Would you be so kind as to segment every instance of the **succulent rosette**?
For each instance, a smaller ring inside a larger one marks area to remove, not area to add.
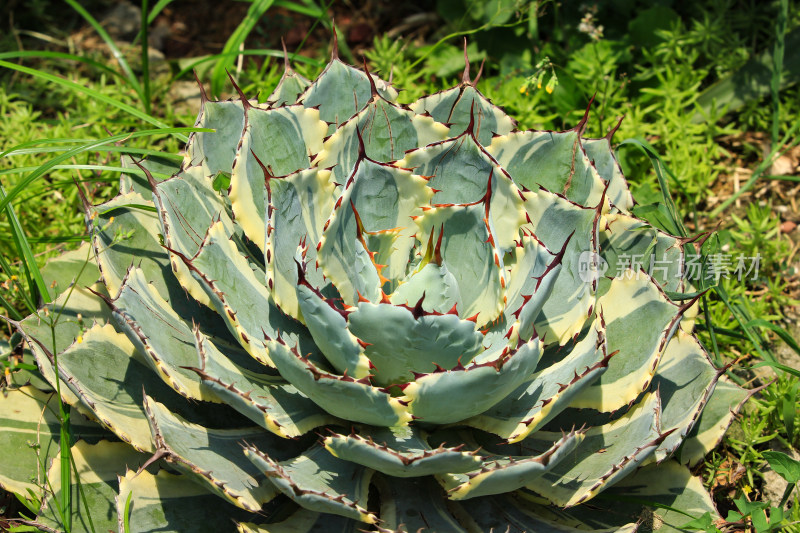
[[[460,85],[403,106],[391,84],[340,61],[335,57],[312,84],[288,68],[277,89],[263,104],[244,96],[227,102],[204,98],[196,127],[213,129],[192,134],[182,159],[154,156],[137,163],[128,158],[118,197],[99,206],[85,205],[92,246],[53,261],[47,270],[64,293],[19,326],[43,375],[73,409],[74,460],[98,530],[167,531],[233,530],[278,532],[347,531],[543,531],[634,529],[644,501],[676,507],[693,515],[717,512],[701,484],[686,469],[714,446],[747,393],[723,380],[692,333],[695,305],[681,276],[684,242],[631,215],[633,199],[607,139],[583,138],[587,118],[565,132],[517,130],[514,121],[479,92],[466,69]],[[55,400],[30,385],[5,396],[3,428],[13,428],[0,447],[19,458],[18,466],[0,468],[0,483],[16,491],[39,490],[29,476],[38,461],[27,445],[34,423],[41,457],[58,446],[57,420],[40,405]],[[53,504],[62,492],[56,470],[37,521],[55,529],[61,523]],[[673,529],[690,520],[683,514],[658,510],[657,521]],[[73,278],[88,252],[93,262]],[[89,528],[82,513],[72,525]]]

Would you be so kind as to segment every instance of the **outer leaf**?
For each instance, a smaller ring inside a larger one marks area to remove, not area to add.
[[[320,118],[330,124],[329,133],[333,131],[341,124],[363,108],[370,99],[372,94],[371,85],[365,73],[341,62],[334,51],[334,57],[320,75],[306,90],[298,100],[307,108],[319,107],[320,113]],[[388,84],[376,77],[372,76],[374,82],[378,90],[383,97],[391,101],[396,100],[397,92]]]
[[[381,517],[385,526],[391,529],[381,529],[382,532],[416,533],[420,531],[445,531],[455,533],[463,533],[481,531],[466,509],[456,502],[448,500],[442,488],[432,480],[422,478],[392,479],[376,476],[375,482],[381,497]]]
[[[335,200],[334,191],[335,187],[330,178],[330,170],[314,168],[298,172],[282,178],[273,178],[268,181],[269,192],[268,223],[266,249],[267,284],[276,303],[283,312],[299,320],[303,320],[296,290],[299,281],[295,255],[298,246],[304,243],[306,265],[315,265],[317,260],[316,244],[321,240],[323,226],[330,215]],[[307,268],[306,277],[314,287],[321,288],[327,284],[323,280],[322,273],[315,268]]]
[[[130,533],[158,531],[166,533],[207,530],[216,532],[237,531],[232,520],[247,520],[251,514],[231,506],[220,507],[220,499],[186,476],[173,474],[163,470],[154,475],[146,471],[137,474],[129,469],[124,475],[119,477],[119,492],[116,498],[116,509],[119,533],[125,533],[124,520],[127,506],[129,512],[127,516]]]
[[[187,147],[184,167],[200,165],[206,178],[211,178],[221,172],[230,174],[236,152],[238,143],[243,131],[245,118],[244,107],[241,101],[209,101],[203,92],[202,107],[194,127],[215,129],[215,132],[196,132],[191,134]]]
[[[38,314],[31,315],[22,321],[19,328],[35,357],[38,366],[43,376],[55,390],[56,376],[53,366],[52,355],[62,352],[76,341],[91,325],[93,321],[104,323],[111,319],[111,312],[103,301],[94,296],[88,289],[76,286],[73,290],[63,293],[53,302],[43,307]],[[79,400],[64,383],[61,389],[64,400],[71,405],[81,404]],[[102,293],[105,289],[100,283],[91,288]]]
[[[146,462],[147,456],[139,453],[126,444],[102,441],[94,445],[79,440],[70,450],[80,481],[85,501],[74,481],[68,488],[62,486],[61,480],[60,459],[56,458],[47,474],[50,483],[54,488],[54,493],[44,500],[42,509],[36,521],[43,525],[57,530],[64,529],[55,506],[63,499],[65,489],[72,492],[73,511],[72,522],[73,531],[107,531],[116,529],[115,497],[118,491],[118,473],[127,467],[136,468]],[[90,518],[86,513],[85,508],[89,508]]]
[[[436,121],[451,125],[451,135],[457,135],[468,129],[472,121],[475,135],[482,145],[490,145],[493,134],[506,135],[514,128],[515,124],[513,120],[504,113],[502,109],[494,105],[471,84],[467,81],[458,86],[420,99],[409,106],[412,111],[420,114],[429,113]]]
[[[41,270],[42,278],[49,289],[51,301],[72,286],[83,287],[94,284],[101,276],[94,259],[90,243],[84,243],[76,250],[71,250],[49,261]]]
[[[541,476],[571,454],[583,439],[583,434],[573,430],[564,436],[543,453],[532,456],[484,456],[482,468],[465,474],[451,474],[438,477],[448,492],[448,497],[455,500],[469,499],[482,496],[507,493],[526,486]]]
[[[563,132],[539,131],[520,131],[493,138],[490,145],[487,149],[505,169],[509,171],[516,184],[531,190],[536,190],[540,187],[562,194],[570,200],[581,205],[594,206],[600,202],[606,186],[581,145],[580,132],[582,124],[577,127]]]
[[[448,131],[446,126],[435,121],[429,116],[421,116],[388,101],[375,92],[366,106],[350,119],[344,123],[325,141],[322,150],[312,163],[319,168],[332,168],[332,177],[335,183],[344,184],[355,164],[363,155],[375,161],[385,163],[401,159],[405,152],[446,138]]]
[[[174,306],[183,305],[186,298],[185,294],[173,281],[168,254],[161,246],[158,236],[161,231],[157,214],[140,208],[142,206],[153,206],[152,202],[135,192],[118,196],[110,201],[92,209],[90,216],[94,224],[94,235],[93,242],[98,263],[108,294],[117,295],[129,269],[134,263],[143,270],[147,279],[154,284],[157,292]],[[132,255],[132,250],[136,250],[136,257]]]
[[[292,455],[279,443],[279,438],[260,428],[251,428],[231,430],[215,430],[191,423],[169,411],[165,406],[146,396],[144,405],[151,425],[151,431],[158,450],[177,468],[221,497],[243,509],[256,512],[277,494],[275,487],[245,458],[242,448],[245,441],[269,450],[280,458]]]
[[[549,340],[557,340],[562,346],[581,331],[594,309],[596,284],[591,277],[586,276],[586,267],[593,254],[597,252],[597,222],[600,210],[587,208],[573,203],[557,195],[544,190],[525,193],[525,206],[530,222],[522,228],[530,230],[550,250],[564,249],[561,273],[538,317],[533,321],[539,335]]]
[[[267,109],[245,105],[245,128],[234,160],[229,194],[234,215],[243,231],[260,249],[264,250],[266,239],[265,221],[267,217],[267,193],[265,182],[268,176],[286,175],[309,166],[311,155],[320,152],[326,125],[320,119],[319,111],[296,106]]]
[[[212,303],[197,281],[191,275],[189,269],[174,252],[191,257],[197,253],[207,229],[214,220],[220,219],[230,235],[234,232],[233,224],[228,215],[224,204],[217,193],[211,187],[211,182],[198,174],[201,170],[198,166],[193,168],[155,186],[153,193],[154,202],[159,214],[165,247],[173,251],[171,264],[179,283],[188,291],[190,295],[204,305],[213,307]]]
[[[432,202],[436,204],[460,204],[478,202],[484,199],[490,188],[490,201],[488,217],[491,221],[496,244],[504,252],[512,249],[519,236],[519,228],[526,220],[522,197],[516,184],[508,174],[478,142],[470,129],[456,138],[436,143],[408,152],[403,159],[394,164],[400,167],[413,169],[414,174],[428,177],[428,185],[436,191]]]
[[[681,240],[658,230],[647,223],[634,217],[617,213],[606,215],[601,224],[605,229],[599,233],[601,255],[607,266],[607,276],[621,276],[629,269],[637,273],[642,269],[655,279],[663,290],[677,292],[683,290],[683,278],[688,272],[684,274],[684,256],[681,244]]]
[[[371,301],[377,301],[380,297],[379,292],[385,281],[396,281],[406,275],[409,254],[415,243],[414,237],[417,230],[410,218],[422,214],[421,207],[429,201],[433,193],[426,185],[425,180],[404,170],[362,158],[358,162],[335,204],[333,212],[323,227],[323,234],[318,246],[318,260],[324,274],[337,288],[346,304],[353,305],[359,300],[358,294]],[[391,233],[392,239],[380,246],[377,235]]]
[[[326,512],[373,524],[378,522],[378,517],[366,510],[369,484],[373,471],[349,462],[339,460],[331,455],[322,447],[314,447],[295,458],[287,461],[278,462],[254,446],[250,446],[244,449],[246,454],[255,465],[269,476],[272,482],[276,486],[287,496],[303,507],[313,511]]]
[[[580,520],[584,527],[595,528],[618,526],[635,520],[639,523],[639,531],[650,532],[656,531],[669,533],[687,530],[680,527],[708,512],[712,521],[719,518],[717,511],[701,480],[692,476],[689,470],[674,461],[667,461],[658,465],[649,465],[642,468],[591,502],[594,509],[578,507],[567,510],[566,515]],[[672,508],[656,507],[654,505],[665,506]]]
[[[633,401],[650,385],[668,341],[677,327],[683,309],[672,303],[645,274],[612,279],[608,291],[598,299],[598,306],[602,311],[605,323],[608,352],[619,352],[611,361],[607,370],[599,379],[573,399],[571,406],[578,408],[591,408],[603,412],[614,411]],[[648,324],[647,329],[643,331],[642,324]]]
[[[690,466],[694,466],[703,460],[706,454],[716,447],[723,437],[726,430],[747,399],[758,390],[756,389],[749,391],[729,381],[726,377],[722,377],[717,383],[715,389],[698,420],[688,435],[678,453],[679,461]]]
[[[666,436],[659,433],[658,420],[661,409],[657,394],[649,394],[633,409],[624,416],[611,423],[589,429],[583,441],[572,454],[532,483],[528,487],[558,505],[568,507],[582,503],[612,485],[634,470],[653,454]],[[556,435],[550,436],[544,432],[539,432],[526,439],[525,443],[536,450],[555,440]]]
[[[245,523],[238,524],[238,532],[243,533],[328,533],[332,532],[341,533],[360,533],[364,526],[363,522],[336,515],[316,512],[299,507],[292,515],[280,522],[267,524]]]
[[[577,343],[567,355],[557,363],[540,369],[529,377],[515,390],[494,406],[463,423],[493,433],[514,442],[520,441],[543,426],[571,403],[576,394],[595,380],[607,369],[611,357],[605,356],[604,331],[592,328],[581,341]]]
[[[634,205],[634,201],[622,172],[621,168],[611,146],[611,138],[615,131],[611,131],[607,137],[599,139],[582,139],[581,142],[586,154],[592,162],[601,178],[609,184],[606,193],[612,205],[621,212],[627,214]]]
[[[369,428],[363,427],[358,433],[354,432],[349,435],[333,433],[323,441],[325,448],[337,458],[360,464],[394,477],[417,477],[450,472],[465,472],[475,469],[480,463],[480,459],[473,453],[460,451],[461,447],[450,448],[440,447],[434,449],[427,442],[424,435],[418,430],[411,427],[381,428]]]
[[[540,509],[517,495],[505,495],[492,497],[476,498],[469,501],[470,513],[478,523],[481,531],[533,531],[545,533],[578,533],[586,531],[586,526],[574,520],[565,520],[555,516],[550,516],[546,509]],[[604,528],[596,527],[591,529],[597,533],[636,533],[638,524],[629,523],[621,527]]]
[[[141,355],[137,354],[134,346],[125,335],[116,332],[110,324],[96,325],[84,334],[81,342],[77,342],[59,356],[59,370],[63,380],[103,424],[123,440],[142,452],[155,452],[143,406],[143,388],[163,398],[174,394],[146,365]]]
[[[706,353],[696,338],[679,329],[669,343],[651,385],[651,390],[657,390],[662,400],[663,409],[661,423],[664,431],[674,430],[664,441],[654,455],[654,460],[662,461],[671,455],[678,448],[697,421],[713,392],[718,379],[722,373],[713,366]]]
[[[263,271],[253,268],[227,233],[222,222],[217,222],[211,226],[197,255],[191,259],[182,257],[222,316],[228,330],[254,358],[264,364],[271,366],[270,358],[262,343],[265,334],[270,338],[276,338],[279,332],[294,342],[299,342],[304,353],[318,351],[304,328],[286,316],[275,306],[263,281]]]
[[[246,360],[240,358],[238,364],[227,357],[206,337],[195,328],[196,345],[201,361],[201,368],[196,370],[205,383],[226,403],[271,432],[285,438],[297,437],[318,426],[338,422],[335,418],[330,416],[281,377],[267,374],[265,368],[259,368],[255,360],[248,365]]]
[[[5,490],[25,495],[29,489],[37,494],[44,483],[44,473],[39,461],[51,458],[58,452],[59,446],[60,425],[57,415],[58,404],[56,395],[41,392],[33,387],[28,386],[0,394],[0,426],[4,428],[0,435],[0,455],[5,458],[0,476],[0,484]]]
[[[220,401],[207,387],[202,384],[196,374],[186,368],[196,364],[197,358],[191,328],[160,295],[152,284],[148,283],[143,270],[133,267],[125,280],[116,299],[106,301],[111,308],[114,318],[136,348],[146,356],[146,361],[165,383],[187,398],[216,402]]]

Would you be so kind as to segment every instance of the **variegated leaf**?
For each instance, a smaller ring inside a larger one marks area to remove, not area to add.
[[[320,446],[315,446],[295,458],[280,462],[270,454],[264,452],[256,446],[249,446],[244,449],[247,456],[257,468],[264,472],[281,492],[305,508],[314,511],[331,513],[371,524],[378,523],[378,517],[366,509],[370,481],[373,471],[362,466],[335,458]]]

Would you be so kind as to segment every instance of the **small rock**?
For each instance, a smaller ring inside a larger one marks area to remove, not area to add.
[[[773,507],[777,507],[780,503],[788,484],[786,480],[770,468],[766,467],[763,471],[763,484],[762,489],[763,501],[769,501]],[[771,449],[784,453],[796,460],[800,460],[800,454],[793,449],[786,449],[775,440],[770,442]],[[784,508],[788,510],[788,506],[791,502],[791,497]]]
[[[791,233],[797,226],[796,222],[790,221],[783,221],[780,227],[782,233]]]
[[[201,104],[201,92],[199,87],[195,81],[176,81],[170,87],[169,96],[175,107],[176,114],[185,114],[189,115],[196,114]]]
[[[768,501],[774,507],[778,506],[788,485],[787,481],[774,471],[770,469],[763,470],[763,483],[762,492],[764,501]]]
[[[103,26],[113,39],[130,42],[137,35],[140,28],[141,16],[141,9],[137,6],[127,1],[119,1],[108,13],[102,21]]]

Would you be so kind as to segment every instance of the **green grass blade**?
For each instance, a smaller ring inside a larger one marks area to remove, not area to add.
[[[719,350],[715,328],[713,327],[707,329],[711,340],[714,365],[719,368],[723,366],[723,360]],[[701,300],[704,317],[707,324],[712,324],[712,319],[710,313],[707,296],[705,294]]]
[[[94,533],[96,533],[96,530],[93,521],[87,498],[81,482],[79,473],[73,456],[70,453],[70,464],[75,476],[76,482],[81,502],[83,506],[86,517],[89,523],[90,530]]]
[[[35,149],[32,147],[51,144],[55,145],[66,144],[76,144],[83,143],[96,139],[78,138],[53,138],[51,139],[40,139],[24,142],[7,149],[0,153],[0,158],[26,154],[52,152],[61,151],[69,149],[68,147],[64,148],[57,147],[47,148],[39,148]]]
[[[303,56],[298,55],[302,49],[306,41],[318,24],[324,20],[326,28],[332,31],[332,22],[328,20],[327,13],[334,1],[335,0],[330,0],[327,5],[321,8],[314,22],[310,28],[306,33],[297,48],[293,52],[290,61],[293,62],[298,58]],[[344,52],[345,56],[351,58],[350,63],[357,63],[352,60],[352,54],[346,42],[346,39],[342,38],[343,39],[338,39],[340,50]],[[337,39],[339,36],[337,33]]]
[[[10,302],[4,298],[2,294],[0,294],[0,307],[4,308],[6,312],[12,320],[20,321],[24,318],[22,314],[18,312]]]
[[[125,76],[104,64],[87,57],[67,53],[51,51],[18,51],[12,52],[0,53],[0,60],[32,58],[37,59],[55,59],[81,62],[92,67],[116,77],[126,80]]]
[[[151,115],[113,98],[107,96],[95,90],[52,74],[4,61],[0,60],[0,67],[4,67],[47,80],[56,83],[76,92],[82,93],[95,99],[111,105],[141,120],[162,128],[169,128],[170,125]],[[183,142],[188,142],[188,137],[176,132],[175,136]]]
[[[745,327],[750,328],[754,328],[756,327],[768,329],[774,332],[794,351],[800,355],[800,346],[794,338],[782,327],[763,319],[754,319],[745,324]]]
[[[73,517],[72,506],[72,493],[71,488],[72,484],[71,451],[71,434],[70,413],[61,399],[59,389],[59,404],[61,416],[60,439],[60,461],[62,496],[61,507],[62,505],[63,515],[66,519],[65,528],[69,533],[72,529],[72,521]],[[54,354],[54,365],[57,365],[57,358]],[[56,379],[57,385],[60,380]]]
[[[791,443],[794,439],[796,415],[796,410],[798,391],[800,387],[800,382],[795,381],[788,393],[782,400],[782,417],[787,434]]]
[[[741,307],[732,304],[728,297],[727,292],[722,285],[717,285],[714,290],[717,295],[729,311],[749,341],[752,343],[763,360],[774,362],[776,359],[769,349],[765,348],[761,340],[753,334],[752,329],[747,327],[747,323],[750,321],[750,317],[747,317],[747,312],[742,310]]]
[[[28,279],[28,290],[30,295],[30,299],[34,302],[38,300],[37,296],[42,298],[45,303],[49,303],[50,299],[46,284],[36,263],[35,257],[21,225],[12,205],[8,202],[4,187],[0,184],[0,200],[6,204],[2,207],[5,211],[11,225],[11,229],[12,237],[21,255],[23,268]],[[38,290],[38,295],[34,292]]]
[[[785,34],[788,15],[788,0],[780,0],[780,4],[775,31],[776,38],[773,55],[773,64],[770,87],[772,98],[773,110],[771,135],[773,146],[779,141],[780,112],[780,100],[779,100],[784,57],[785,43]]]
[[[239,25],[227,41],[223,49],[223,54],[234,53],[238,51],[260,18],[272,4],[274,0],[255,0],[250,6],[244,19]],[[223,86],[226,76],[226,72],[233,64],[233,59],[227,57],[222,60],[218,61],[212,72],[211,83],[212,94],[219,95]]]
[[[65,165],[56,165],[50,170],[86,170],[100,172],[110,172],[132,174],[146,176],[145,172],[137,168],[125,168],[116,166],[84,164],[67,164]],[[34,171],[39,167],[29,166],[27,167],[19,167],[8,169],[0,170],[0,175],[17,174]],[[162,179],[166,179],[172,176],[160,173],[151,172],[151,175]],[[98,178],[96,179],[87,179],[79,180],[84,182],[107,181]],[[56,183],[50,183],[47,188],[51,188]],[[61,185],[73,182],[57,182]]]
[[[757,368],[765,366],[780,370],[800,379],[800,370],[796,369],[792,367],[775,362],[771,361],[763,361],[753,365],[753,368]]]
[[[198,58],[189,63],[176,74],[175,79],[179,79],[192,71],[198,66],[205,63],[213,61],[217,61],[223,58],[234,58],[240,56],[267,56],[279,58],[284,58],[283,51],[269,49],[253,50],[247,50],[216,54]],[[298,62],[306,63],[318,68],[322,67],[323,63],[314,59],[303,56],[297,56]]]
[[[164,128],[155,130],[145,130],[131,133],[115,135],[102,140],[94,141],[75,147],[52,159],[37,168],[37,170],[29,174],[18,183],[0,202],[0,211],[4,210],[15,198],[33,182],[38,178],[44,175],[55,166],[63,162],[80,153],[92,150],[99,146],[128,139],[156,135],[162,135],[189,132],[212,132],[214,131],[206,128]]]
[[[642,139],[631,138],[623,140],[619,145],[618,149],[624,146],[633,146],[637,147],[647,155],[651,162],[661,189],[664,205],[667,207],[668,213],[674,225],[680,232],[680,237],[686,237],[687,233],[671,195],[668,181],[665,176],[672,178],[672,183],[680,183],[679,181],[665,164],[651,144]]]
[[[159,212],[155,207],[151,205],[139,204],[125,204],[123,205],[118,205],[109,209],[102,211],[98,211],[98,214],[106,214],[122,207],[139,209],[143,211],[150,212]]]
[[[133,492],[131,491],[128,495],[126,501],[124,510],[123,523],[123,529],[124,533],[130,533],[130,507],[131,505]]]
[[[29,313],[35,312],[36,308],[35,302],[31,300],[28,292],[24,290],[20,292],[23,301]],[[0,252],[0,269],[8,275],[9,279],[14,271],[5,256]],[[0,302],[8,311],[11,315],[15,314],[20,315],[7,299],[3,298]]]
[[[140,33],[142,37],[141,44],[142,78],[142,97],[146,112],[150,114],[151,110],[150,77],[149,65],[148,20],[148,0],[142,0],[141,12]]]
[[[109,48],[112,54],[117,61],[126,76],[126,79],[142,100],[144,100],[144,96],[140,85],[136,76],[122,53],[116,45],[113,39],[96,19],[78,3],[74,0],[64,0],[86,20],[103,40]],[[148,105],[144,105],[149,113]]]
[[[294,12],[311,17],[319,17],[324,14],[324,11],[317,6],[313,5],[303,5],[291,0],[274,0],[274,7],[281,7]]]
[[[70,243],[77,242],[84,242],[89,240],[89,235],[74,235],[72,236],[63,236],[49,237],[29,238],[28,240],[29,242],[39,244],[39,243],[52,244]]]

